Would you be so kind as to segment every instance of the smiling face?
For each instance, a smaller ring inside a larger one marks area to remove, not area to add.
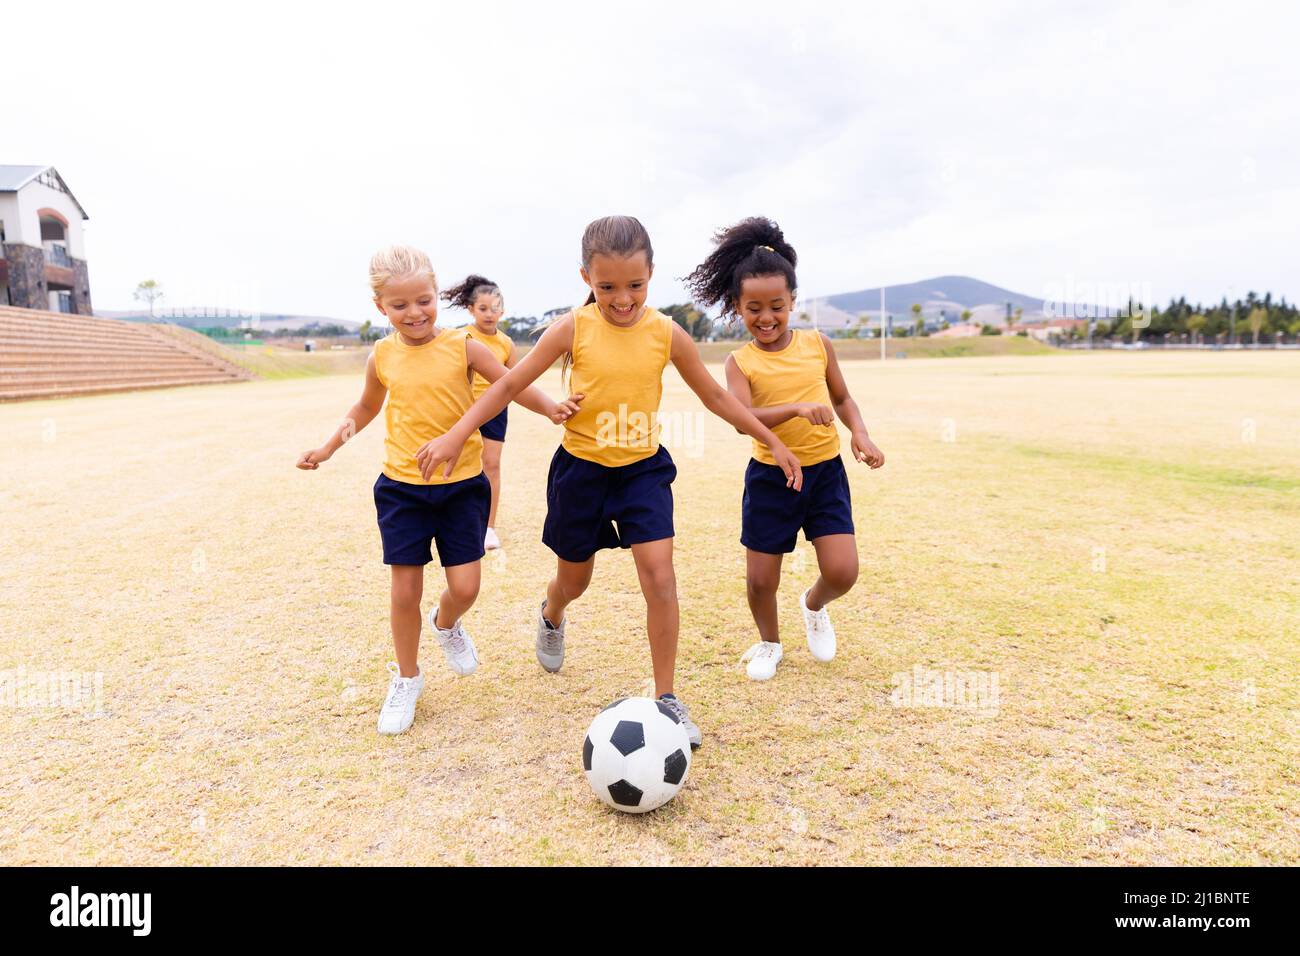
[[[387,282],[374,301],[379,311],[385,315],[407,344],[418,345],[431,339],[436,333],[435,326],[437,315],[437,291],[431,278],[426,274],[416,274],[403,277],[396,277]]]
[[[648,286],[653,270],[645,253],[638,251],[629,256],[595,254],[587,267],[580,270],[583,279],[592,289],[599,309],[607,320],[616,325],[632,325],[639,318],[648,294]]]
[[[793,307],[793,292],[789,287],[784,275],[771,275],[750,277],[743,280],[737,308],[751,334],[760,348],[780,349],[788,344],[787,332],[790,314]]]
[[[470,312],[477,328],[485,334],[490,335],[496,333],[497,325],[503,313],[503,300],[501,295],[496,293],[483,293],[476,296]]]

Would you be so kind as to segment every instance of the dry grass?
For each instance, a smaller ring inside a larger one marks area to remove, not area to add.
[[[352,375],[0,406],[2,668],[103,672],[103,715],[70,709],[1,708],[0,863],[910,863],[1297,864],[1296,628],[1300,594],[1300,429],[1294,416],[1300,365],[1291,354],[1111,354],[847,364],[848,379],[890,461],[881,472],[851,468],[864,575],[834,611],[842,650],[831,665],[815,665],[804,647],[793,602],[815,569],[806,544],[789,562],[781,600],[790,653],[773,683],[748,682],[737,657],[754,638],[745,601],[737,523],[747,440],[710,417],[702,456],[677,448],[678,573],[683,625],[678,687],[707,735],[682,794],[645,819],[618,815],[594,800],[579,769],[581,736],[595,711],[617,696],[640,692],[650,671],[631,556],[603,552],[590,593],[571,609],[570,656],[561,675],[545,675],[533,660],[530,618],[553,561],[539,541],[547,463],[559,436],[547,422],[516,409],[505,459],[504,552],[488,556],[481,600],[466,620],[483,658],[476,676],[454,678],[430,643],[421,651],[430,677],[412,731],[394,740],[374,733],[388,658],[387,587],[370,493],[381,452],[378,425],[313,475],[292,469],[296,453],[321,441],[360,388]],[[917,666],[997,673],[998,714],[890,706],[891,675]],[[664,410],[697,413],[701,406],[670,372]]]

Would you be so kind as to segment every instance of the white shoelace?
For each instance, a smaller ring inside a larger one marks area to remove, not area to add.
[[[390,663],[389,670],[393,676],[388,697],[384,706],[384,710],[394,710],[403,708],[405,704],[405,699],[412,689],[415,678],[402,678],[396,665]]]
[[[450,631],[445,633],[440,630],[439,635],[444,646],[450,647],[453,652],[457,654],[464,653],[467,646],[464,639],[464,633],[458,623]]]
[[[825,606],[817,611],[809,610],[805,602],[804,608],[807,614],[811,615],[811,624],[814,631],[820,632],[826,629],[829,625],[829,616]]]
[[[742,657],[740,662],[744,663],[759,657],[768,658],[775,656],[776,650],[780,645],[775,642],[760,641],[748,649]]]

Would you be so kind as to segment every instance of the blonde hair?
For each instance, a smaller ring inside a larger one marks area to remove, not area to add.
[[[369,279],[373,294],[378,298],[386,284],[396,278],[404,278],[410,276],[427,275],[433,284],[436,292],[437,286],[436,274],[427,255],[419,249],[405,245],[391,245],[381,250],[371,257],[369,269]]]

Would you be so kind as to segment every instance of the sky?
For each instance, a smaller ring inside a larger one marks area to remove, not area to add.
[[[580,233],[591,219],[619,212],[644,221],[657,251],[650,304],[687,301],[680,279],[708,254],[713,231],[752,214],[775,218],[799,253],[800,295],[812,297],[948,274],[970,275],[1034,297],[1075,285],[1150,289],[1154,300],[1212,301],[1253,291],[1300,299],[1300,83],[1294,64],[1300,17],[1294,5],[1198,3],[1004,3],[654,2],[247,4],[9,4],[0,17],[7,90],[0,133],[0,163],[55,165],[87,211],[86,239],[93,303],[100,310],[132,308],[136,283],[155,278],[173,309],[202,303],[237,312],[376,318],[366,276],[373,251],[396,241],[426,249],[444,285],[477,271],[501,284],[509,315],[535,315],[586,297],[578,272]]]

